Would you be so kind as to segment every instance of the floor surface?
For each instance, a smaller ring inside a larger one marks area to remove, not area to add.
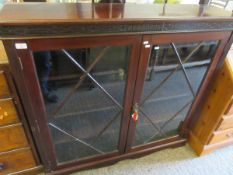
[[[188,145],[174,149],[168,149],[153,153],[147,156],[136,159],[125,160],[111,166],[83,171],[76,173],[71,175],[210,175],[233,175],[233,146],[224,147],[208,155],[201,157],[197,157],[195,153],[191,149]]]

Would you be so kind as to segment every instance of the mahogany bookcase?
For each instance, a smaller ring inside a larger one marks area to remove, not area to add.
[[[191,127],[197,118],[202,105],[203,100],[207,95],[213,79],[219,69],[232,42],[233,20],[230,13],[210,6],[198,5],[164,5],[106,4],[29,4],[25,3],[20,5],[16,4],[5,5],[0,13],[0,35],[9,58],[9,62],[14,79],[17,86],[39,155],[47,173],[52,174],[63,174],[90,167],[109,164],[127,158],[147,154],[157,150],[185,144]]]

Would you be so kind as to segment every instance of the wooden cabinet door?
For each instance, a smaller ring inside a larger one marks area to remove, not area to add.
[[[172,143],[179,142],[186,133],[184,133],[188,128],[194,114],[200,105],[201,100],[207,92],[207,87],[211,78],[213,77],[216,68],[220,61],[219,59],[230,34],[221,32],[212,32],[208,33],[193,33],[150,35],[144,35],[142,44],[141,55],[137,77],[133,103],[134,103],[127,142],[127,146],[126,151],[132,151],[160,145],[167,146]]]
[[[47,171],[49,171],[76,163],[81,164],[111,156],[122,154],[125,149],[126,140],[128,127],[130,119],[130,115],[139,56],[141,37],[135,36],[116,36],[114,37],[89,37],[62,39],[38,39],[14,42],[21,66],[27,99],[25,105],[27,111],[30,119],[34,121],[36,128],[32,128],[38,134],[36,138],[40,148],[42,159]]]

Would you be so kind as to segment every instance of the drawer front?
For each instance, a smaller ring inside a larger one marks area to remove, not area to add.
[[[35,167],[36,165],[36,164],[31,151],[29,148],[25,148],[27,149],[23,149],[10,152],[6,153],[0,154],[0,175],[6,175],[6,174],[20,171]]]
[[[15,107],[13,103],[12,99],[9,99],[5,100],[0,100],[0,126],[12,124],[20,122],[19,121]]]
[[[27,139],[25,135],[24,130],[21,124],[17,124],[13,125],[4,127],[0,127],[0,142],[1,140],[0,148],[0,152],[7,151],[14,149],[21,148],[29,146],[28,145]]]
[[[224,116],[224,117],[221,121],[218,127],[217,126],[217,130],[223,130],[233,128],[233,115],[229,116]]]
[[[9,88],[7,84],[6,78],[3,71],[0,71],[0,99],[2,97],[6,97],[7,95],[7,98],[10,94]]]
[[[225,130],[217,132],[214,133],[211,138],[209,144],[212,144],[224,141],[233,140],[233,129],[227,129],[229,130]]]

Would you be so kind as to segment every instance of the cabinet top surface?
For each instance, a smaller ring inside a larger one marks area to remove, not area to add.
[[[230,11],[225,11],[221,9],[211,6],[199,5],[172,5],[168,4],[165,6],[158,4],[154,5],[148,4],[118,4],[97,4],[75,3],[29,3],[17,4],[11,3],[13,4],[5,4],[0,13],[0,24],[31,24],[74,23],[85,23],[116,22],[134,22],[157,21],[201,21],[206,20],[210,21],[221,20],[229,20],[233,21],[232,14]]]

